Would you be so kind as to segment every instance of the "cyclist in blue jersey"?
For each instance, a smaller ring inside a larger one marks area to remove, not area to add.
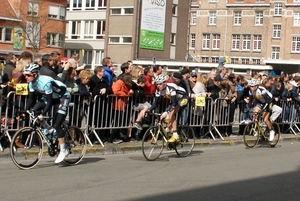
[[[26,110],[30,110],[31,105],[35,115],[37,115],[40,120],[48,113],[53,105],[59,104],[56,116],[55,115],[53,126],[56,130],[58,138],[58,142],[60,147],[60,153],[54,163],[59,163],[63,161],[65,157],[69,154],[69,151],[65,148],[64,135],[63,131],[61,127],[65,119],[67,112],[67,108],[69,104],[70,98],[70,93],[66,89],[66,85],[63,83],[48,76],[39,75],[39,65],[31,63],[24,67],[24,75],[28,84],[29,93],[28,97],[28,101],[26,106]],[[42,95],[42,98],[36,103],[36,99],[37,95]],[[37,113],[42,110],[41,114]]]

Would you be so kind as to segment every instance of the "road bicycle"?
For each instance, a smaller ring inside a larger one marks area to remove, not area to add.
[[[10,146],[10,155],[12,160],[15,165],[21,169],[30,169],[36,166],[39,163],[45,151],[49,156],[53,157],[58,155],[60,150],[57,137],[54,132],[46,135],[43,130],[41,121],[40,123],[37,117],[36,119],[31,111],[26,111],[25,115],[29,117],[31,127],[24,127],[17,131],[13,137]],[[65,146],[69,151],[69,155],[64,159],[63,163],[67,165],[75,165],[79,163],[83,158],[85,154],[86,150],[86,138],[80,128],[73,126],[69,126],[66,120],[62,125],[62,129],[64,133],[65,137]],[[44,151],[44,142],[48,149]]]
[[[173,135],[166,131],[164,124],[160,119],[161,114],[153,113],[148,114],[156,116],[154,125],[149,128],[145,133],[142,139],[142,152],[145,158],[150,161],[154,161],[160,156],[165,146],[169,150],[174,149],[178,156],[185,157],[189,155],[192,151],[194,147],[195,143],[195,135],[193,129],[188,125],[182,125],[178,124],[177,128],[177,132],[180,137],[180,141],[173,143],[168,143],[168,139]]]
[[[253,118],[253,121],[248,123],[244,130],[243,135],[243,139],[244,143],[247,148],[254,148],[258,143],[261,138],[262,138],[267,141],[268,145],[271,147],[275,147],[278,143],[279,142],[281,133],[280,134],[280,129],[279,125],[275,122],[273,122],[271,123],[272,127],[272,130],[276,133],[274,134],[274,138],[271,142],[269,139],[269,131],[266,129],[261,125],[261,121],[262,117],[261,118],[261,113],[254,112],[253,115],[257,117]]]

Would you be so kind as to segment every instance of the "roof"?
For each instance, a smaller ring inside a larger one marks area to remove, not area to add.
[[[12,2],[11,0],[2,0],[1,2],[2,12],[0,12],[0,20],[5,20],[18,21],[20,20],[17,14],[19,11],[19,2],[17,1]]]

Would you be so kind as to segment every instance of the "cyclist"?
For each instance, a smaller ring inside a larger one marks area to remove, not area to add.
[[[56,116],[55,117],[53,126],[56,130],[58,138],[58,142],[60,147],[60,152],[58,156],[55,161],[55,163],[59,163],[63,161],[65,157],[69,154],[69,151],[65,148],[64,135],[63,131],[61,126],[65,119],[67,112],[67,108],[69,104],[70,98],[70,93],[66,89],[66,85],[61,82],[50,77],[49,76],[39,75],[39,65],[31,63],[24,67],[24,71],[23,73],[25,77],[28,84],[29,93],[28,97],[28,101],[26,106],[26,110],[29,110],[32,105],[35,104],[32,108],[35,115],[37,115],[40,120],[42,120],[44,115],[46,115],[50,110],[53,105],[59,104]],[[35,101],[37,95],[42,95],[42,98],[37,102]],[[37,113],[42,110],[43,110],[41,114]]]
[[[282,111],[282,108],[276,105],[272,104],[273,99],[273,95],[265,88],[261,86],[258,86],[258,82],[256,79],[252,79],[248,81],[248,85],[250,86],[250,92],[249,90],[250,98],[250,102],[255,104],[254,105],[253,112],[257,113],[263,110],[263,120],[266,124],[268,129],[269,129],[269,141],[272,141],[274,138],[274,134],[276,133],[272,129],[271,121],[275,121]],[[270,118],[270,116],[271,112],[272,114]]]
[[[180,112],[188,103],[188,96],[189,96],[183,88],[179,86],[180,82],[183,77],[180,73],[175,72],[173,75],[173,83],[167,83],[167,78],[166,76],[162,74],[156,77],[155,82],[157,89],[155,95],[155,99],[152,105],[149,110],[153,110],[157,108],[158,104],[162,102],[162,97],[169,98],[170,100],[170,105],[167,107],[165,112],[161,115],[161,119],[165,119],[165,121],[169,130],[173,132],[173,133],[172,137],[168,140],[169,143],[173,143],[179,140],[179,136],[177,132],[177,123],[175,114]]]

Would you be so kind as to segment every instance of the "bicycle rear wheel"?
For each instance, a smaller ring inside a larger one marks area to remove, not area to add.
[[[86,138],[82,131],[78,127],[74,126],[70,126],[65,132],[65,141],[66,149],[70,150],[69,151],[69,155],[65,158],[63,162],[67,165],[75,165],[79,163],[83,158],[85,154],[86,150]]]
[[[259,140],[259,132],[255,123],[256,122],[251,122],[249,123],[248,123],[244,130],[243,137],[244,143],[247,148],[252,148],[256,146],[258,144]]]
[[[280,139],[280,133],[281,135],[279,126],[276,122],[272,122],[272,131],[273,129],[275,133],[274,135],[274,139],[271,141],[268,140],[268,145],[271,147],[275,147],[278,143]]]
[[[36,166],[41,159],[43,154],[43,145],[42,141],[43,137],[41,136],[42,134],[37,130],[32,129],[34,128],[29,127],[25,127],[21,129],[13,136],[12,141],[10,144],[10,155],[12,160],[15,165],[21,169],[30,169]]]
[[[156,160],[160,155],[162,152],[164,145],[164,137],[159,127],[160,126],[152,126],[154,127],[150,127],[145,133],[142,140],[142,152],[144,156],[147,160],[152,161]]]
[[[188,125],[179,125],[177,131],[180,137],[180,142],[176,144],[175,149],[176,152],[178,156],[183,157],[185,157],[189,155],[193,149],[195,144],[195,137],[194,130]]]

